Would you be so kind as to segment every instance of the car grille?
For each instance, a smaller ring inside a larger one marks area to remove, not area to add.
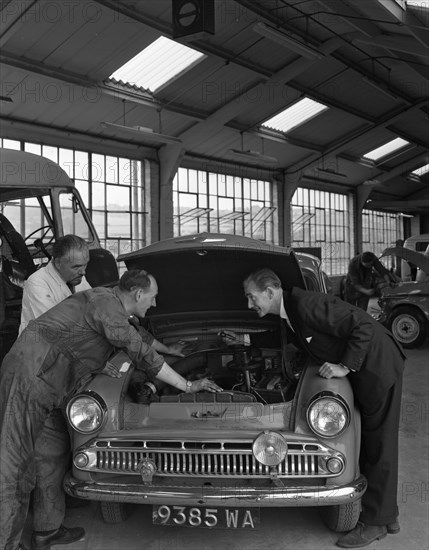
[[[211,443],[177,442],[177,448],[173,448],[172,442],[165,442],[165,449],[162,442],[133,442],[146,448],[131,448],[123,442],[111,441],[113,442],[98,441],[90,448],[85,451],[94,457],[90,466],[84,469],[108,473],[139,474],[139,464],[144,460],[148,459],[154,463],[157,475],[205,477],[209,476],[224,477],[242,477],[257,478],[270,477],[271,469],[259,463],[253,456],[250,443]],[[289,445],[287,457],[277,468],[277,475],[281,477],[327,477],[332,475],[325,468],[326,460],[337,453],[320,444],[310,443],[294,443]],[[155,444],[158,448],[147,448]]]

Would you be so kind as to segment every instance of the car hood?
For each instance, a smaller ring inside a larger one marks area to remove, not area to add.
[[[159,289],[156,309],[148,312],[148,316],[176,313],[220,311],[236,312],[247,310],[247,302],[243,290],[243,281],[252,271],[266,267],[273,269],[280,278],[284,289],[294,286],[305,288],[304,280],[297,258],[292,250],[268,244],[257,240],[235,235],[202,233],[194,235],[169,239],[152,244],[136,251],[120,255],[117,261],[124,261],[128,269],[145,269],[156,278]]]
[[[397,256],[413,264],[417,267],[421,269],[426,273],[429,274],[429,256],[423,253],[402,247],[391,247],[386,249],[382,252],[381,257],[390,256]]]

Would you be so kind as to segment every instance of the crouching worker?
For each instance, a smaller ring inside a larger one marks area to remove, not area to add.
[[[125,350],[137,369],[147,370],[148,374],[183,391],[197,392],[201,390],[216,392],[222,390],[217,384],[206,378],[188,384],[186,379],[172,369],[155,349],[159,344],[144,330],[137,331],[128,321],[129,316],[144,317],[149,308],[156,305],[158,289],[155,278],[141,269],[124,272],[116,288],[95,288],[72,295],[33,321],[27,326],[4,359],[0,372],[0,549],[11,550],[24,547],[20,541],[28,510],[30,494],[35,485],[34,465],[37,460],[37,440],[43,436],[45,423],[54,409],[65,405],[83,378],[102,371],[109,356],[118,348]],[[64,505],[60,503],[61,514],[57,519],[57,524],[42,532],[33,532],[32,545],[37,550],[48,550],[54,545],[71,543],[81,539],[85,535],[81,527],[68,528],[63,525]],[[60,428],[57,444],[64,440],[64,433]],[[110,372],[112,376],[121,377],[120,372]],[[45,450],[45,461],[50,459]],[[52,432],[49,437],[56,438]]]

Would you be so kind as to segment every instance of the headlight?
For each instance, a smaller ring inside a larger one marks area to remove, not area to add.
[[[314,400],[310,405],[307,411],[307,421],[313,432],[320,436],[328,438],[336,437],[346,429],[350,421],[350,413],[346,403],[342,401],[339,397],[327,395],[321,395]]]
[[[287,443],[283,436],[276,432],[271,432],[267,431],[257,437],[253,444],[252,450],[257,461],[266,466],[275,466],[281,463],[287,455]]]
[[[88,393],[86,394],[81,394],[70,401],[67,407],[67,413],[68,419],[73,428],[77,431],[84,434],[90,434],[100,429],[106,416],[107,407],[102,399],[97,395]]]

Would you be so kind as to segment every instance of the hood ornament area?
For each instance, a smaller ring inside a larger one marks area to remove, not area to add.
[[[138,463],[137,468],[141,476],[144,485],[148,486],[152,485],[153,477],[155,474],[157,469],[154,461],[148,458],[145,458]]]

